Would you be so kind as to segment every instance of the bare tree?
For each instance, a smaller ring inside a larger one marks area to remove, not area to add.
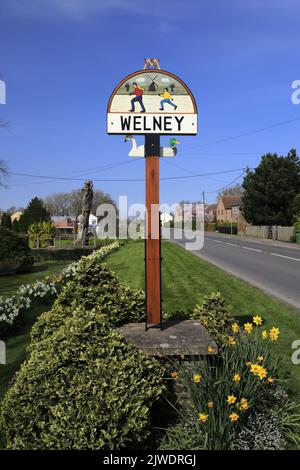
[[[221,196],[239,196],[242,194],[243,190],[242,185],[238,183],[230,187],[226,188],[219,192],[218,197],[218,198]]]

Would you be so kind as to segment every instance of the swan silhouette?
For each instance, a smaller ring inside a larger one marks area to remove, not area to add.
[[[125,142],[131,141],[132,145],[131,149],[128,155],[131,157],[145,157],[145,146],[143,145],[137,146],[137,143],[135,137],[131,135],[126,135],[124,141]],[[176,145],[180,144],[180,143],[177,139],[173,138],[171,139],[170,140],[170,147],[160,147],[160,157],[173,157],[177,154],[177,150]]]

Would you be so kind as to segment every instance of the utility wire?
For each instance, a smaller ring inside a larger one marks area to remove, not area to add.
[[[197,174],[182,176],[164,177],[160,178],[162,180],[173,180],[193,178],[200,177],[209,176],[234,172],[242,170],[245,172],[245,168],[239,168],[235,169],[225,170],[207,173]],[[42,175],[38,175],[23,173],[12,172],[8,172],[8,175],[29,177],[50,180],[74,181],[84,181],[84,179],[80,178],[63,177],[59,177]],[[132,182],[145,181],[145,178],[134,178],[130,179],[93,179],[94,182]]]
[[[239,176],[234,179],[224,186],[216,190],[212,191],[205,191],[205,195],[206,194],[218,193],[230,186],[239,179],[245,174],[247,170],[245,169]]]
[[[186,151],[198,148],[202,148],[211,145],[222,143],[233,140],[243,137],[248,136],[262,132],[266,131],[267,130],[285,125],[300,120],[300,116],[292,119],[284,121],[268,126],[263,127],[255,130],[243,133],[233,136],[206,143],[191,147],[185,149]]]

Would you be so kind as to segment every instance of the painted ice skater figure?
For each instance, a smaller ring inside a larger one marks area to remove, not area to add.
[[[133,86],[134,89],[133,92],[129,94],[131,95],[135,95],[135,96],[131,101],[131,109],[128,111],[133,112],[135,111],[135,103],[137,102],[140,104],[141,108],[141,112],[145,112],[146,111],[143,103],[143,94],[144,90],[143,88],[138,86],[134,81]]]
[[[173,99],[170,93],[169,92],[168,88],[165,88],[163,93],[160,95],[163,99],[160,102],[160,110],[164,110],[164,104],[168,104],[172,106],[175,110],[177,109],[177,105],[171,101],[173,101]]]

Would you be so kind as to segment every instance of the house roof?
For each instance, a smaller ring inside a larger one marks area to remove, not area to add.
[[[227,195],[229,196],[226,195],[222,196],[221,196],[225,209],[230,209],[235,206],[240,206],[241,204],[241,196],[237,195],[238,196]]]

